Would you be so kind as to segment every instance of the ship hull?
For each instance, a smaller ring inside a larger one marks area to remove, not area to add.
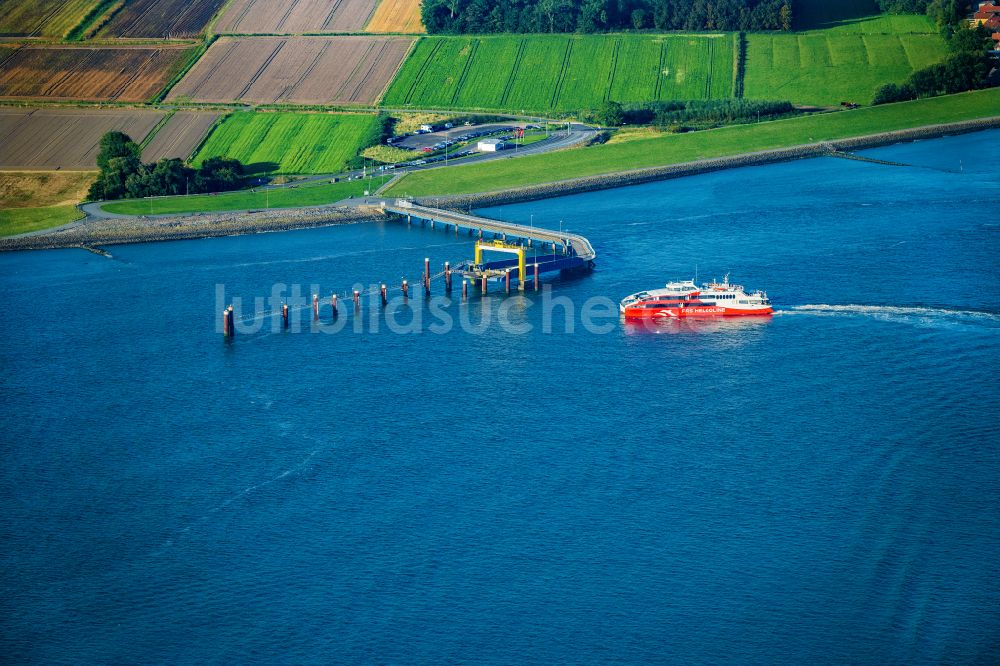
[[[662,319],[699,317],[703,318],[712,317],[757,316],[766,316],[774,314],[771,307],[749,309],[739,308],[707,307],[691,307],[677,308],[673,307],[653,308],[641,308],[624,307],[622,311],[626,319]]]

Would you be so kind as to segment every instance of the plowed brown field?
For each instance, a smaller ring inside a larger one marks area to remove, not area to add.
[[[217,41],[171,92],[167,100],[192,100],[202,102],[226,102],[239,101],[252,103],[339,104],[373,105],[377,102],[408,52],[413,40],[403,37],[344,36],[340,37],[295,37],[223,38]]]
[[[101,36],[110,37],[143,38],[170,37],[177,38],[194,37],[201,34],[206,25],[223,4],[225,0],[135,0],[124,5],[100,32]]]
[[[183,63],[191,47],[185,46],[141,47],[39,47],[20,48],[0,66],[0,98],[41,98],[45,99],[99,101],[112,100],[134,102],[147,101],[163,88],[173,74]]]
[[[199,112],[176,112],[164,126],[159,129],[154,137],[143,151],[142,157],[145,162],[154,162],[164,158],[179,158],[185,160],[190,157],[206,135],[220,114]]]
[[[142,141],[164,116],[163,112],[148,110],[21,109],[0,108],[0,168],[15,169],[95,169],[100,136],[109,131],[123,131],[137,142]]]
[[[291,34],[326,32],[360,32],[374,12],[378,0],[234,0],[215,26],[215,32],[222,34]]]
[[[376,11],[364,31],[370,33],[392,33],[421,34],[427,32],[421,21],[421,14],[420,10],[421,0],[381,0]]]

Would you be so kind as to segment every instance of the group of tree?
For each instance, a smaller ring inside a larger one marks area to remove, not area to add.
[[[554,33],[589,33],[623,30],[708,30],[733,31],[790,30],[792,25],[792,0],[423,0],[421,7],[422,21],[431,34]]]
[[[898,14],[908,13],[929,15],[940,27],[957,26],[970,8],[968,0],[877,0],[878,7],[883,12]]]
[[[211,158],[204,161],[197,169],[187,166],[181,159],[162,159],[155,163],[143,163],[141,159],[141,148],[126,134],[117,131],[107,133],[102,137],[97,162],[100,171],[96,181],[91,185],[88,195],[89,200],[103,200],[225,191],[242,188],[244,180],[244,167],[238,160],[223,158]]]
[[[616,102],[607,102],[598,110],[591,114],[593,120],[607,127],[615,127],[625,125],[653,125],[674,130],[688,128],[692,125],[703,127],[777,118],[795,112],[794,106],[789,101],[775,101],[730,99],[719,100],[666,101],[624,105]]]
[[[913,100],[917,98],[956,93],[988,87],[990,80],[990,74],[996,63],[988,52],[994,47],[990,32],[981,25],[974,28],[959,27],[952,32],[948,41],[950,56],[942,62],[914,72],[903,85],[891,83],[884,85],[876,91],[873,104],[880,104]]]

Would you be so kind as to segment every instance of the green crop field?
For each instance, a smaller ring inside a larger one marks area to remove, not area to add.
[[[734,88],[734,59],[738,55],[735,34],[611,35],[565,35],[422,37],[385,94],[382,105],[393,108],[491,110],[519,112],[574,112],[598,108],[603,101],[634,102],[731,98]],[[813,29],[802,32],[748,34],[742,96],[755,99],[787,99],[797,104],[836,105],[842,101],[869,103],[879,85],[903,81],[914,71],[945,58],[946,46],[930,19],[922,15],[880,15],[873,0],[845,0],[841,2],[796,1],[796,26]]]
[[[678,99],[719,99],[733,96],[734,42],[732,35],[555,35],[422,38],[383,98],[384,107],[485,109],[516,111],[575,111],[596,108],[607,100],[626,102]]]
[[[379,178],[335,183],[310,183],[295,187],[266,190],[243,190],[213,195],[174,196],[120,201],[102,205],[106,212],[123,215],[151,215],[248,210],[260,210],[332,204],[345,199],[363,196],[365,189],[370,187],[373,192],[380,184]]]
[[[208,158],[222,156],[238,159],[248,167],[249,173],[275,173],[290,174],[335,173],[345,169],[347,161],[379,139],[379,120],[376,115],[353,114],[275,113],[258,113],[240,112],[227,117],[211,134],[197,153],[193,161],[196,166]]]
[[[877,87],[890,82],[901,83],[914,71],[939,61],[946,57],[946,46],[940,35],[925,33],[866,34],[839,32],[835,30],[791,34],[749,34],[743,94],[748,98],[767,99],[787,99],[799,104],[836,105],[843,100],[869,104]],[[894,18],[923,18],[919,17],[889,17]]]
[[[922,126],[996,116],[1000,115],[1000,88],[855,110],[813,115],[756,124],[740,125],[683,134],[671,134],[658,137],[469,165],[461,167],[437,168],[408,174],[388,188],[388,196],[401,195],[426,196],[485,192],[587,176],[681,163],[710,158],[826,141]]]
[[[60,38],[68,34],[97,5],[99,0],[6,0],[0,4],[0,36],[35,36]]]

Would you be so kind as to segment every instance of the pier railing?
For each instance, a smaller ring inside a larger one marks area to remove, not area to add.
[[[578,234],[513,223],[449,210],[433,208],[403,199],[381,201],[379,205],[386,212],[395,214],[410,220],[414,218],[470,230],[490,233],[506,241],[510,238],[536,241],[555,244],[572,249],[572,254],[587,262],[592,262],[596,257],[596,252],[587,238]]]

